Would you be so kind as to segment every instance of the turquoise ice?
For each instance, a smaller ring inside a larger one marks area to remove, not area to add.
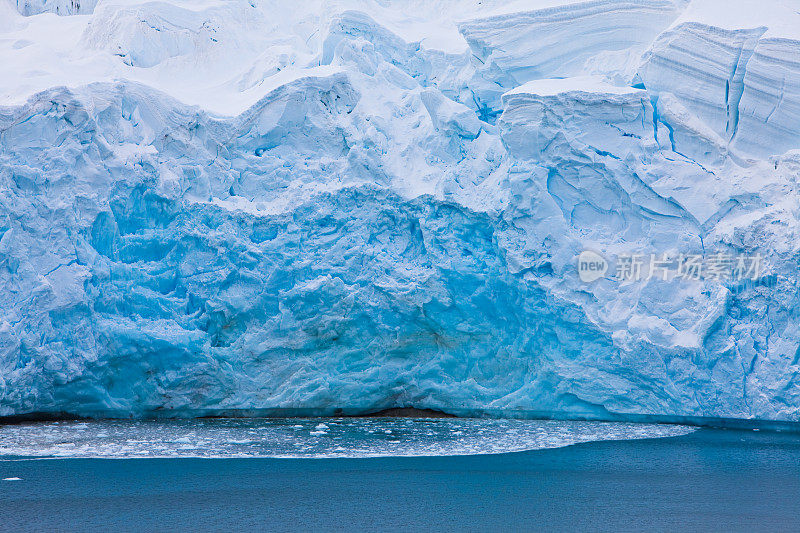
[[[0,59],[9,66],[0,90],[0,416],[38,412],[125,416],[293,412],[324,415],[409,406],[459,413],[606,418],[631,414],[800,420],[800,290],[797,277],[800,258],[800,16],[770,1],[749,20],[737,20],[728,2],[603,0],[585,3],[545,2],[477,7],[455,1],[403,11],[369,2],[304,3],[276,22],[273,2],[183,3],[101,2],[78,13],[36,14],[11,3],[0,4]],[[626,253],[763,256],[765,269],[752,282],[708,279],[621,283],[610,275],[588,284],[580,281],[575,262],[585,249],[610,258]]]

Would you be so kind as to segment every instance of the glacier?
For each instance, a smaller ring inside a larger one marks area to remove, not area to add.
[[[800,8],[783,0],[501,0],[387,3],[376,0],[88,1],[0,0],[0,300],[0,416],[46,413],[96,417],[186,416],[272,413],[357,414],[395,407],[414,407],[470,415],[613,419],[667,417],[800,422]],[[764,270],[753,280],[712,279],[619,281],[609,274],[590,284],[580,280],[576,259],[586,249],[611,259],[628,253],[712,255],[719,252],[764,257]]]

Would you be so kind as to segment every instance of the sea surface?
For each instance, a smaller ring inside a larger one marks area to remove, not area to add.
[[[66,422],[0,426],[0,531],[656,531],[800,531],[800,434],[702,429],[662,425],[455,419],[288,419],[284,420],[213,420],[166,422]]]

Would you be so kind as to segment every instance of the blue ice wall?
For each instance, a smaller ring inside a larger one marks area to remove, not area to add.
[[[679,14],[679,3],[610,2],[474,20],[460,27],[468,52],[441,52],[402,38],[363,12],[344,11],[326,30],[315,70],[282,83],[241,114],[226,118],[186,105],[147,85],[124,80],[48,89],[22,104],[0,107],[0,415],[59,412],[93,416],[193,415],[298,410],[327,414],[407,406],[457,412],[572,416],[665,415],[800,420],[800,291],[798,285],[800,130],[790,118],[798,106],[800,61],[785,50],[798,42],[760,41],[758,35],[694,25],[667,28]],[[577,275],[577,257],[586,249],[612,260],[623,254],[694,254],[706,259],[719,252],[764,259],[763,269],[751,279],[662,280],[658,276],[622,283],[612,273],[588,284]],[[671,70],[680,62],[704,73],[705,93],[679,83]],[[635,39],[605,37],[591,29],[635,20]],[[569,39],[580,62],[561,63],[545,39]],[[751,79],[726,55],[734,46],[748,50]],[[710,47],[713,66],[685,55],[693,42]],[[736,80],[736,114],[715,91]],[[782,95],[768,95],[769,75],[785,78]],[[779,109],[766,121],[763,108]],[[780,70],[768,62],[783,56]]]

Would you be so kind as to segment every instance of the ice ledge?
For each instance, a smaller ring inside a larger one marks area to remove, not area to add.
[[[360,406],[332,407],[313,407],[281,408],[159,410],[142,412],[137,419],[155,420],[201,418],[246,418],[379,417],[438,418],[501,418],[522,420],[580,421],[680,425],[735,430],[756,430],[792,433],[800,433],[800,423],[792,420],[671,415],[637,413],[550,411],[515,409],[476,409],[412,407],[407,406],[387,408],[371,406]],[[88,416],[62,412],[37,412],[0,416],[0,426],[33,422],[130,419],[129,411],[98,410]]]
[[[714,26],[728,30],[737,30],[762,26],[768,28],[764,36],[794,39],[800,39],[800,8],[794,0],[694,0],[674,22],[671,28],[676,28],[688,22],[694,22]]]
[[[523,84],[505,93],[503,97],[521,94],[526,94],[540,96],[552,96],[565,93],[573,93],[610,94],[619,95],[644,93],[644,90],[630,87],[611,85],[599,76],[581,76],[567,78],[534,80]]]

